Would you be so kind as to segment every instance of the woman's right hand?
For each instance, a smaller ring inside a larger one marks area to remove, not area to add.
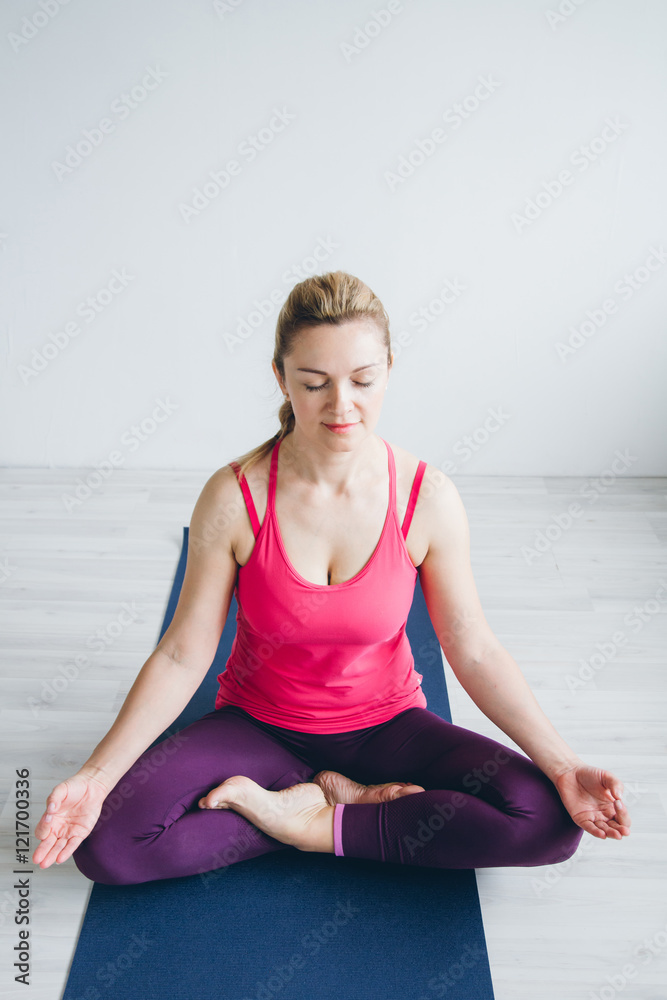
[[[79,772],[55,786],[47,799],[47,807],[35,828],[35,834],[41,841],[31,857],[34,863],[45,869],[55,862],[60,864],[67,860],[95,826],[101,811],[103,803],[109,791],[100,781],[85,773]]]

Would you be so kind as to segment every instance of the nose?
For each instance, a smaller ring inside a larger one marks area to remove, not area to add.
[[[329,401],[329,409],[333,417],[339,422],[344,422],[343,418],[351,412],[352,408],[352,403],[348,393],[347,387],[339,386],[334,386]]]

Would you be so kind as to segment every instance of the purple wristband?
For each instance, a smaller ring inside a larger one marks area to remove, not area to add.
[[[337,803],[334,809],[334,819],[333,832],[335,856],[344,856],[342,844],[342,815],[345,804]]]

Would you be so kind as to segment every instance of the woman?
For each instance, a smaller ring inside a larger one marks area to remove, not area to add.
[[[279,412],[281,430],[267,442],[210,476],[193,510],[182,592],[172,622],[131,688],[114,724],[78,773],[54,787],[35,832],[41,841],[32,858],[44,868],[71,857],[88,878],[108,884],[127,884],[201,873],[287,847],[420,866],[459,868],[549,865],[571,857],[585,831],[598,838],[628,836],[631,818],[620,799],[623,785],[612,773],[585,764],[559,736],[537,703],[515,662],[493,634],[482,611],[470,568],[468,522],[457,490],[448,476],[374,434],[393,363],[387,314],[374,293],[357,278],[340,271],[304,280],[293,289],[278,315],[273,370],[285,398]],[[480,708],[529,755],[443,720],[428,710],[404,629],[418,573],[439,643],[460,682]],[[235,586],[238,605],[237,632],[212,711],[148,752],[146,748],[173,722],[196,691],[213,660]]]

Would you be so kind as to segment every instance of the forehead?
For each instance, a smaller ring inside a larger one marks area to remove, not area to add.
[[[362,318],[350,320],[335,324],[325,323],[306,326],[299,330],[293,342],[292,356],[317,353],[330,353],[351,355],[357,353],[357,349],[362,350],[367,354],[369,346],[374,353],[382,353],[384,349],[383,334],[377,324],[371,320]],[[374,356],[371,360],[376,360]]]

